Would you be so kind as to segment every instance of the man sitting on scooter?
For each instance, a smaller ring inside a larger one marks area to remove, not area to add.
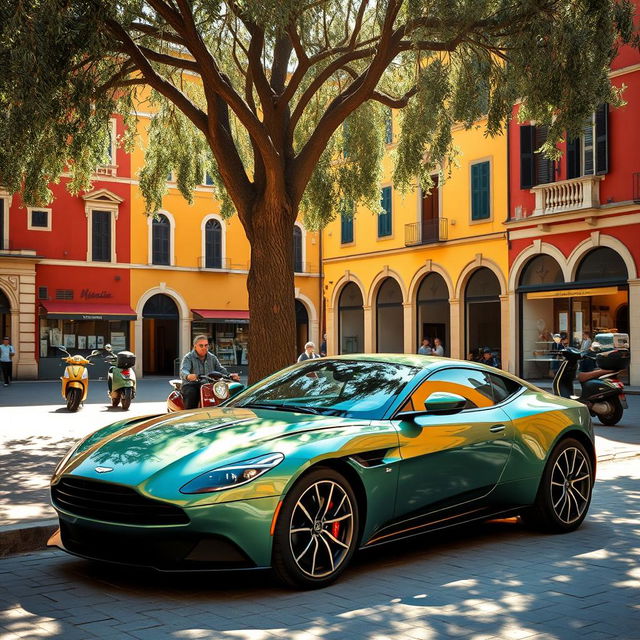
[[[589,349],[584,353],[579,365],[577,376],[578,381],[582,383],[594,378],[614,372],[611,370],[600,369],[596,363],[596,358],[599,352],[599,343],[594,341],[589,347]]]
[[[209,343],[206,335],[197,335],[193,341],[193,350],[187,353],[182,360],[180,374],[181,378],[185,381],[181,388],[185,409],[197,408],[200,401],[200,388],[204,383],[198,376],[217,372],[236,381],[240,380],[239,375],[235,373],[231,374],[221,364],[217,357],[209,351]]]

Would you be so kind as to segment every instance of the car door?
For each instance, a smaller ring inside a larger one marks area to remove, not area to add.
[[[509,415],[494,403],[491,381],[485,371],[469,367],[449,367],[436,371],[413,392],[400,411],[424,411],[424,402],[432,392],[445,392],[457,394],[468,400],[463,410],[449,415],[425,414],[405,420],[397,416],[399,433],[401,461],[396,504],[396,518],[409,514],[419,514],[477,499],[489,493],[498,482],[505,467],[512,449],[514,432]]]

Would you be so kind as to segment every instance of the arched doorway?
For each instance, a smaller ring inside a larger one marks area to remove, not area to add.
[[[296,352],[299,356],[304,350],[304,345],[309,339],[309,319],[307,310],[305,306],[300,300],[296,299],[295,302],[296,326]],[[316,352],[319,352],[319,345],[316,345]]]
[[[623,333],[629,333],[629,304],[622,304],[616,311],[615,319],[615,323],[617,331]]]
[[[416,335],[419,343],[425,338],[429,339],[433,345],[433,338],[439,338],[445,349],[445,356],[450,354],[450,324],[449,292],[444,278],[439,273],[431,272],[423,278],[418,289],[416,299],[417,327]],[[417,349],[419,345],[415,345]]]
[[[143,375],[174,375],[174,362],[178,356],[178,336],[179,314],[177,305],[169,296],[162,294],[155,294],[145,304],[143,310],[143,346],[144,350],[143,365]]]
[[[402,292],[398,283],[394,278],[388,277],[382,282],[377,294],[376,305],[377,353],[404,353],[404,340]]]
[[[361,353],[364,348],[364,319],[363,300],[361,292],[358,286],[354,282],[349,282],[342,290],[339,297],[338,307],[339,339],[339,353],[343,354],[356,353]]]
[[[500,359],[501,355],[501,316],[499,294],[500,296],[500,285],[497,277],[491,270],[482,266],[471,275],[465,289],[466,333],[466,352],[476,352],[482,348],[490,348]]]
[[[530,259],[523,268],[518,285],[521,325],[520,329],[521,345],[520,353],[521,361],[519,371],[524,378],[531,380],[554,376],[559,363],[554,348],[553,334],[564,332],[566,337],[568,329],[568,316],[565,307],[566,300],[556,300],[554,291],[564,289],[564,276],[559,263],[552,257],[546,254],[541,254]]]
[[[0,290],[0,341],[5,336],[10,336],[11,322],[11,308],[9,300],[2,290]]]

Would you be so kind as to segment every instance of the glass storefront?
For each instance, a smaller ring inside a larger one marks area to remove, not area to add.
[[[230,367],[235,371],[248,365],[248,350],[249,328],[248,321],[226,320],[207,321],[193,321],[191,329],[191,341],[198,335],[206,335],[209,340],[211,352],[215,353],[223,366]]]

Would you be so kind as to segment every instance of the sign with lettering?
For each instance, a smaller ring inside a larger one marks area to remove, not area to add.
[[[108,299],[113,297],[109,291],[104,290],[100,291],[96,291],[86,288],[81,290],[80,297],[86,299]]]
[[[569,289],[565,290],[544,291],[527,293],[526,295],[527,299],[563,298],[577,297],[596,296],[616,294],[618,291],[618,287],[603,287],[601,288]]]

